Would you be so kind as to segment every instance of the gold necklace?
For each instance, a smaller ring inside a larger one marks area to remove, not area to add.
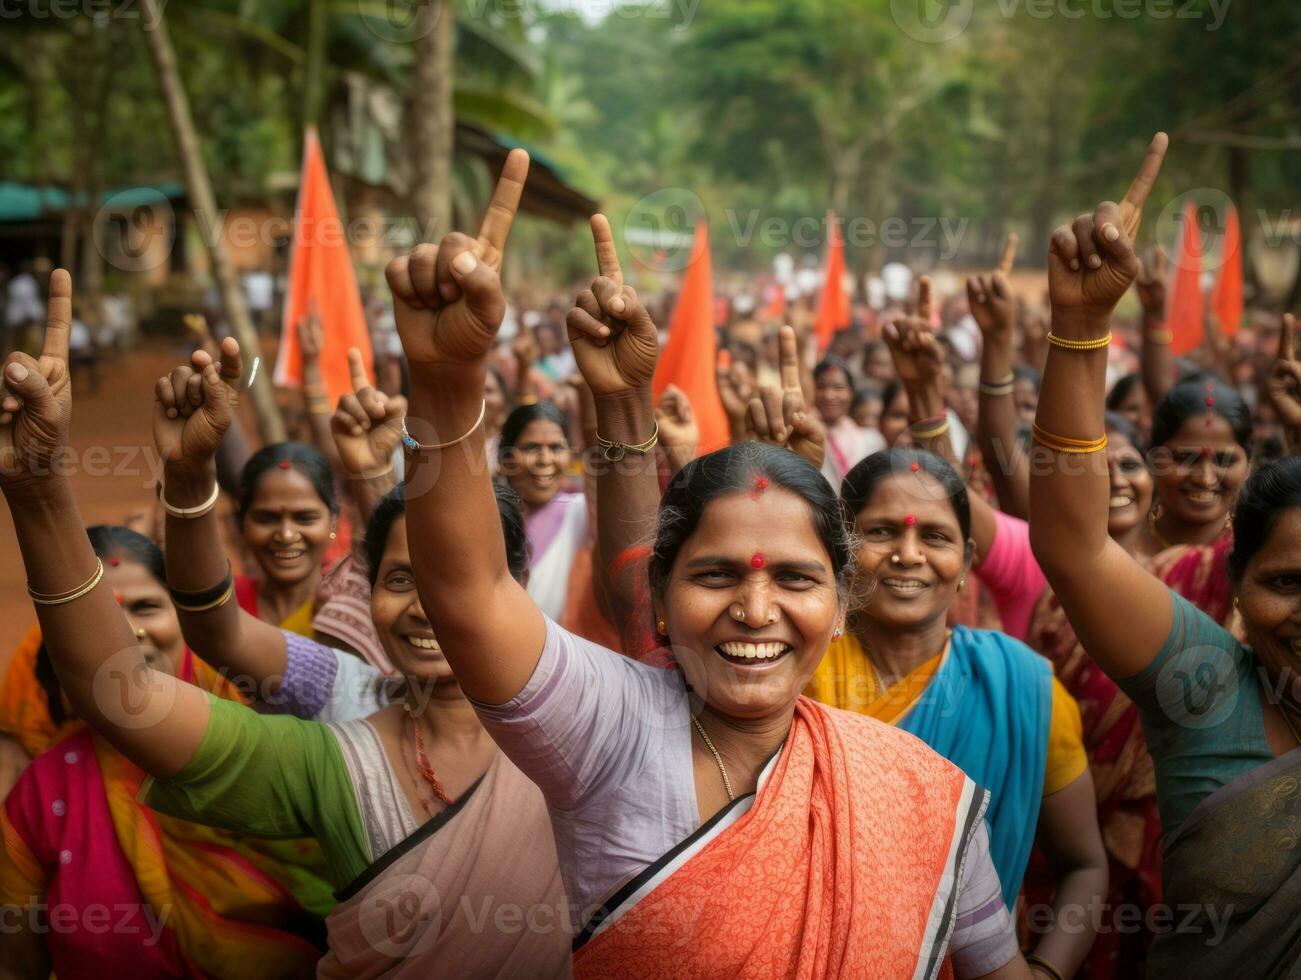
[[[722,777],[729,802],[734,801],[735,798],[726,769],[720,755],[697,718],[693,717],[692,721],[697,731],[708,748],[717,764]]]
[[[1148,514],[1148,528],[1152,537],[1163,551],[1171,547],[1170,542],[1159,532],[1157,525],[1157,515],[1155,510],[1150,510]]]

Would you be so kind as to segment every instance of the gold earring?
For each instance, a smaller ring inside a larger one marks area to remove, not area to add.
[[[136,638],[142,640],[146,638],[146,632],[144,628],[140,627],[135,627],[133,631]]]
[[[337,537],[337,533],[332,530],[329,534],[329,539],[334,541]]]
[[[657,630],[658,634],[663,636],[667,636],[666,624],[664,620],[660,619],[657,623]]]
[[[967,581],[965,576],[959,580],[958,589],[961,590],[966,587]]]

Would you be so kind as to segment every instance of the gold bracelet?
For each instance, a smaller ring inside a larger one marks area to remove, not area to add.
[[[37,592],[28,584],[27,591],[34,603],[41,605],[59,605],[78,599],[92,591],[100,582],[104,574],[103,560],[96,556],[97,569],[86,582],[79,586],[66,592],[57,594],[46,594]]]
[[[979,390],[981,393],[993,396],[1001,396],[1010,394],[1014,391],[1015,376],[1015,372],[1009,372],[1007,376],[1002,380],[997,382],[988,382],[982,379],[979,384]]]
[[[935,439],[947,434],[950,430],[950,420],[946,417],[942,422],[930,429],[918,430],[910,425],[909,430],[910,434],[915,438],[925,440]]]
[[[1047,341],[1054,346],[1073,351],[1088,351],[1100,349],[1106,347],[1110,344],[1112,337],[1110,331],[1104,337],[1082,340],[1059,337],[1050,331],[1047,335]]]
[[[1093,440],[1086,440],[1060,436],[1048,432],[1036,424],[1032,424],[1034,442],[1054,451],[1069,454],[1089,454],[1105,449],[1108,443],[1107,435]]]
[[[401,441],[406,451],[410,453],[428,452],[446,449],[464,442],[477,430],[484,420],[486,412],[486,398],[481,404],[481,410],[475,422],[463,435],[453,440],[439,444],[425,445],[418,442],[410,435],[407,429],[405,416],[402,423]]]
[[[1038,967],[1050,976],[1051,980],[1064,980],[1063,975],[1050,963],[1042,957],[1036,954],[1026,954],[1025,958],[1027,965],[1031,967]]]
[[[1172,343],[1173,339],[1173,332],[1168,329],[1156,329],[1147,331],[1146,335],[1146,339],[1155,344],[1162,345],[1168,345]]]
[[[229,602],[235,591],[235,582],[231,577],[228,587],[219,597],[211,602],[195,606],[184,605],[173,598],[173,605],[179,610],[189,613],[200,613],[213,610]]]
[[[605,439],[597,433],[596,438],[597,445],[604,458],[610,462],[617,462],[629,454],[640,456],[645,456],[657,445],[659,436],[658,423],[655,423],[652,435],[642,443],[634,445]]]

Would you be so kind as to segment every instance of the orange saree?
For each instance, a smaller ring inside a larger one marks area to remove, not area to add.
[[[946,951],[956,915],[956,883],[967,846],[980,821],[988,797],[958,769],[908,734],[876,721],[799,698],[790,734],[757,793],[741,797],[610,898],[599,924],[584,931],[575,954],[574,975],[579,980],[609,976],[791,978],[892,976],[951,977]]]

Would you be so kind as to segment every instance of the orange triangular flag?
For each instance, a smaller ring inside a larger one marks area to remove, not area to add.
[[[700,432],[699,452],[703,454],[726,446],[730,440],[727,418],[717,389],[716,374],[717,349],[715,332],[711,265],[707,224],[703,218],[697,224],[691,256],[668,330],[668,338],[659,360],[652,387],[656,401],[670,382],[682,390],[691,404]]]
[[[1197,222],[1197,210],[1194,202],[1189,201],[1184,212],[1182,226],[1182,243],[1174,252],[1174,280],[1168,310],[1168,326],[1172,333],[1172,354],[1181,355],[1197,349],[1202,344],[1204,332],[1204,299],[1200,283],[1203,248]]]
[[[845,261],[843,240],[835,212],[828,212],[828,246],[825,279],[819,302],[815,324],[815,333],[819,353],[826,350],[836,332],[851,325],[850,299],[844,289]]]
[[[327,397],[333,406],[342,395],[352,391],[347,355],[349,347],[360,348],[369,376],[373,377],[373,353],[345,230],[339,217],[320,146],[314,127],[308,127],[305,134],[302,174],[295,215],[288,284],[275,377],[276,384],[294,386],[302,384],[302,366],[296,327],[312,305],[321,319],[323,339],[319,361]]]
[[[1212,297],[1211,307],[1217,317],[1223,334],[1231,337],[1236,335],[1244,310],[1242,255],[1238,214],[1235,207],[1230,203],[1226,220],[1226,228],[1219,273]]]

